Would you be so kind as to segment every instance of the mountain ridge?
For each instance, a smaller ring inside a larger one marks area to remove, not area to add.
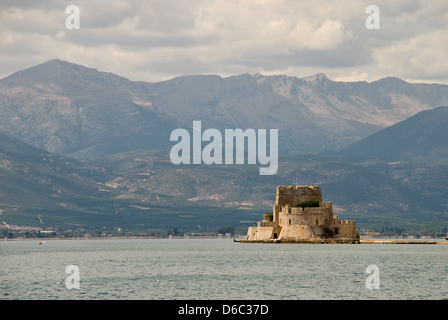
[[[353,83],[332,81],[320,73],[303,78],[280,75],[270,76],[244,74],[223,78],[217,75],[196,75],[179,77],[156,83],[129,80],[114,74],[55,59],[39,65],[20,71],[0,80],[0,110],[4,116],[0,121],[0,129],[29,144],[56,153],[74,156],[80,159],[100,158],[118,152],[126,151],[126,144],[135,148],[145,148],[151,145],[158,147],[170,147],[169,134],[175,128],[191,128],[193,120],[201,120],[204,126],[220,129],[231,128],[279,128],[281,152],[306,153],[338,149],[346,146],[422,110],[448,103],[448,86],[415,84],[385,78],[372,83],[360,82]],[[388,91],[388,82],[394,82],[393,91]]]
[[[377,159],[385,161],[404,161],[431,164],[443,164],[448,165],[448,142],[446,138],[448,135],[448,106],[440,106],[433,109],[421,111],[407,119],[393,125],[383,130],[357,142],[344,149],[340,150],[339,154],[347,156],[361,156],[366,158]]]

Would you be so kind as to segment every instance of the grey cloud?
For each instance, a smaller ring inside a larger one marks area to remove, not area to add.
[[[265,1],[266,10],[258,1],[227,2],[223,0],[174,1],[164,0],[142,1],[86,1],[23,1],[3,0],[0,5],[0,40],[2,47],[0,54],[0,75],[4,75],[33,64],[56,58],[82,63],[107,71],[114,72],[134,80],[143,76],[141,69],[161,80],[182,74],[209,73],[235,74],[262,71],[281,73],[288,71],[303,70],[336,74],[345,79],[351,74],[375,78],[392,75],[409,79],[448,80],[448,70],[443,66],[448,50],[442,31],[447,29],[448,7],[445,0],[419,1],[374,1],[381,11],[381,30],[369,30],[365,29],[365,9],[370,1],[320,1]],[[65,30],[65,7],[70,4],[78,4],[81,10],[81,30]],[[14,12],[14,16],[7,16],[7,12]],[[322,26],[323,32],[315,32]]]
[[[32,9],[49,10],[53,10],[59,7],[64,11],[67,5],[73,4],[73,1],[67,0],[61,0],[63,1],[55,0],[38,1],[20,0],[2,0],[0,4],[0,9],[10,8],[27,9],[34,8]]]
[[[178,48],[193,47],[199,45],[211,45],[217,42],[218,38],[209,35],[183,34],[164,34],[136,33],[120,31],[116,32],[90,31],[85,29],[75,32],[65,32],[65,39],[63,40],[75,44],[90,47],[99,47],[104,45],[113,44],[117,46],[134,50],[165,47]]]

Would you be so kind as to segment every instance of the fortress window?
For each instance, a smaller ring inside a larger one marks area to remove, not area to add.
[[[289,225],[291,225],[291,219],[289,219]]]
[[[316,219],[316,225],[320,224],[318,223],[318,219]]]
[[[335,228],[334,232],[335,230],[335,234],[338,234],[339,233],[339,229],[337,228]]]

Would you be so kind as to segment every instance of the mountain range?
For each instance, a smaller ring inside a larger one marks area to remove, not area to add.
[[[181,77],[156,83],[131,81],[116,75],[58,60],[53,60],[13,74],[0,81],[0,129],[29,144],[57,154],[69,155],[78,159],[96,159],[112,154],[137,149],[170,147],[169,134],[175,128],[191,129],[193,120],[201,120],[204,128],[215,128],[221,130],[229,128],[279,129],[279,148],[281,152],[308,153],[343,148],[382,129],[407,118],[420,111],[448,104],[448,86],[435,84],[413,84],[391,77],[372,82],[333,82],[323,74],[302,78],[283,76],[241,75],[225,78],[214,75],[197,75]]]
[[[303,78],[284,76],[242,75],[224,78],[214,75],[186,76],[156,83],[135,82],[116,75],[58,60],[54,60],[19,72],[0,80],[0,205],[4,223],[42,224],[42,218],[49,224],[75,224],[118,225],[149,224],[158,228],[179,227],[194,230],[205,226],[220,226],[232,224],[243,229],[247,227],[246,221],[258,221],[263,212],[271,210],[277,184],[316,184],[322,187],[325,199],[333,202],[336,213],[357,220],[363,226],[377,226],[386,223],[401,223],[417,229],[441,226],[447,223],[448,174],[447,153],[448,107],[438,107],[448,104],[448,86],[437,84],[415,84],[391,77],[372,82],[335,82],[320,74]],[[279,170],[275,176],[259,176],[257,165],[174,165],[169,161],[170,133],[175,128],[191,129],[193,120],[201,120],[203,126],[222,130],[228,128],[279,128]]]

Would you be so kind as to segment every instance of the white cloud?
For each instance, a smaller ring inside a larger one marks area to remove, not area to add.
[[[446,82],[448,77],[448,64],[445,62],[448,54],[448,30],[442,30],[434,31],[428,34],[421,34],[408,40],[373,50],[373,56],[378,65],[378,67],[386,73],[392,75],[397,73],[414,80],[429,81],[439,82],[438,81]]]

